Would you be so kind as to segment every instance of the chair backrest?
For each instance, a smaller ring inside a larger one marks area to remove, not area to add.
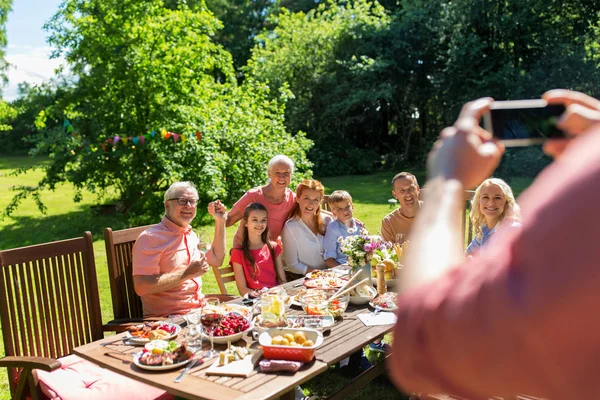
[[[220,267],[212,266],[212,269],[218,286],[221,294],[228,294],[227,289],[224,284],[230,282],[235,282],[235,277],[233,267],[230,265],[225,265]]]
[[[464,207],[462,211],[462,231],[466,241],[465,248],[472,241],[473,237],[473,229],[471,219],[470,220],[471,201],[473,198],[475,191],[471,190],[464,190],[464,199],[465,203]]]
[[[110,228],[105,228],[104,233],[112,301],[113,305],[113,313],[115,320],[125,320],[140,319],[144,316],[140,297],[135,292],[133,283],[132,264],[132,248],[139,235],[144,231],[154,225],[149,225],[115,231]]]
[[[474,195],[475,191],[471,190],[465,190],[463,194],[464,200],[464,204],[460,214],[461,228],[462,233],[465,240],[465,249],[472,240],[473,236],[473,232],[472,225],[470,218],[471,201]],[[421,200],[424,196],[427,192],[427,189],[421,189]]]
[[[331,211],[329,205],[328,201],[330,196],[331,195],[324,195],[322,200],[321,201],[321,205],[322,209],[323,209],[327,211]]]
[[[0,318],[6,355],[57,358],[70,354],[73,348],[101,339],[103,335],[99,297],[91,233],[85,232],[83,237],[0,251]],[[10,382],[14,382],[16,371],[9,367]]]

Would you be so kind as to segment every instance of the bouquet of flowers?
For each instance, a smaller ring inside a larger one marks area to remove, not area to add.
[[[375,266],[384,260],[391,260],[396,264],[398,260],[396,253],[393,251],[391,243],[384,241],[382,237],[378,235],[369,235],[368,231],[364,228],[360,230],[360,235],[350,236],[346,238],[339,237],[342,252],[348,256],[348,263],[354,271],[363,266],[368,265]]]

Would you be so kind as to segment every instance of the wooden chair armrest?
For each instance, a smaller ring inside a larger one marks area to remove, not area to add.
[[[58,360],[50,358],[39,357],[19,356],[7,356],[0,359],[0,367],[18,368],[33,369],[39,369],[50,372],[60,368],[61,364]]]

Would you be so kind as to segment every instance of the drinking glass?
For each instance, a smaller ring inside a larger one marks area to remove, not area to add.
[[[218,298],[206,298],[204,307],[202,308],[201,317],[200,321],[206,332],[208,332],[210,337],[211,349],[203,356],[207,359],[211,359],[217,354],[214,350],[213,336],[215,328],[219,325],[223,317],[223,315],[219,308],[220,303]]]
[[[212,244],[211,238],[210,234],[206,233],[207,234],[203,234],[199,235],[199,239],[198,248],[201,251],[206,254],[210,249]]]
[[[200,324],[201,316],[201,312],[196,311],[192,311],[184,316],[184,318],[187,322],[188,326],[187,335],[189,338],[188,345],[193,347],[198,346],[202,347],[202,339],[200,330],[197,324]]]

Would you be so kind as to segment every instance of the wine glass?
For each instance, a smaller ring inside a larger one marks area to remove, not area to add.
[[[210,234],[206,233],[199,236],[198,249],[204,253],[206,254],[211,248],[212,243]]]
[[[205,330],[209,333],[210,338],[211,348],[204,356],[206,359],[210,359],[214,357],[216,353],[214,349],[213,337],[215,328],[219,325],[223,317],[223,315],[219,308],[220,303],[218,298],[206,298],[204,307],[202,309],[201,317],[200,321]]]

